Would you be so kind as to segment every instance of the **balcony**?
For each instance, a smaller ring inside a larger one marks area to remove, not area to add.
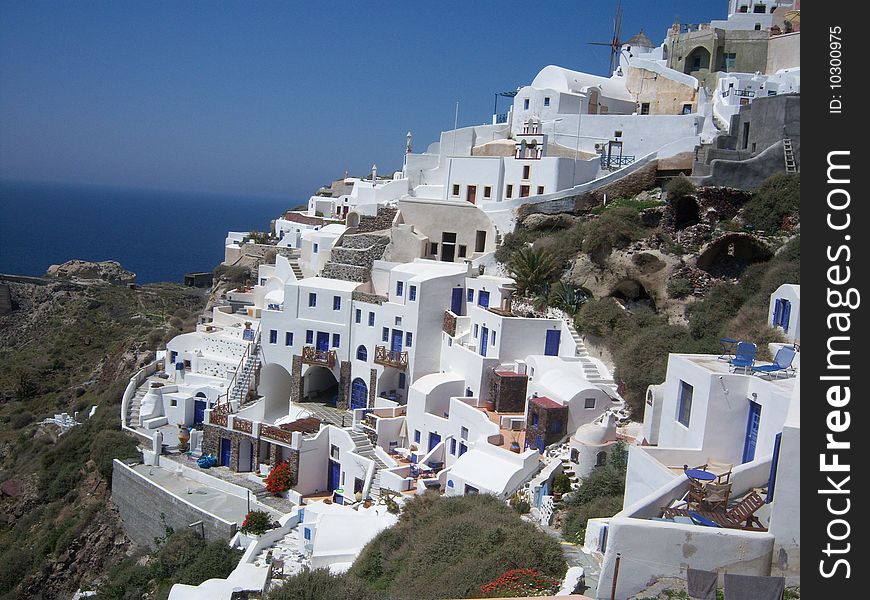
[[[407,369],[408,363],[408,353],[405,351],[396,352],[387,350],[387,348],[383,346],[376,346],[375,349],[374,362],[384,366],[397,368],[403,370]]]
[[[318,350],[312,346],[305,346],[302,350],[302,362],[305,364],[323,366],[330,368],[334,367],[336,360],[336,353],[332,350]]]
[[[292,443],[292,431],[287,431],[279,427],[270,425],[263,424],[260,429],[260,435],[262,437],[290,444]]]

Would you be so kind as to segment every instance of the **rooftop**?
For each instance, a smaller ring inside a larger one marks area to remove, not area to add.
[[[563,408],[563,405],[545,396],[540,396],[531,399],[531,403],[540,406],[544,408]]]

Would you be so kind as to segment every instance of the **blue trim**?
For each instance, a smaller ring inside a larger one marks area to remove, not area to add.
[[[771,462],[771,467],[768,485],[768,491],[766,501],[767,504],[773,502],[778,463],[782,434],[781,432],[776,434],[774,443],[774,447]]]

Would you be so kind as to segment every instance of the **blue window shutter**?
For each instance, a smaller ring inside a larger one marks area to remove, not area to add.
[[[293,344],[293,332],[286,332],[285,337],[285,345],[288,346],[292,346]]]
[[[389,339],[389,328],[385,327],[382,330],[382,341],[387,342]]]
[[[402,296],[403,294],[403,282],[399,281],[396,284],[396,295],[398,296]]]
[[[332,343],[333,347],[340,347],[340,334],[336,333],[335,333],[333,334],[332,335]]]
[[[771,465],[766,503],[772,503],[774,496],[774,492],[780,448],[782,434],[781,432],[776,434],[775,439],[773,453],[771,461]]]
[[[412,346],[412,333],[407,331],[406,336],[406,344],[407,348]]]
[[[472,289],[468,289],[467,292],[467,300],[469,303],[473,303],[474,297],[474,290]]]
[[[270,344],[276,344],[277,342],[277,330],[272,329],[274,330],[270,330],[269,338]]]
[[[308,303],[309,307],[315,307],[316,305],[316,293],[309,293],[309,301]]]
[[[368,322],[369,326],[374,326],[375,324],[375,313],[373,312],[369,312],[368,318]]]
[[[333,309],[337,311],[342,309],[341,308],[341,297],[339,296],[334,296],[333,305]]]
[[[772,324],[774,327],[780,325],[782,308],[782,299],[776,299],[774,309],[774,313],[772,321]]]
[[[788,300],[783,300],[782,312],[781,319],[781,324],[784,331],[788,332],[789,323],[790,317],[790,308],[791,304]]]
[[[310,344],[313,343],[313,330],[306,330],[306,344]]]
[[[359,324],[360,322],[361,324],[361,311],[360,309],[356,309],[355,314],[355,322]]]

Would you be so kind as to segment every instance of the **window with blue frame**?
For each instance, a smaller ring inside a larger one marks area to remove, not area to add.
[[[414,433],[414,441],[415,443],[419,443],[421,439],[421,433],[419,430],[415,430]]]
[[[313,342],[313,330],[306,330],[306,344],[312,344]]]
[[[474,336],[476,339],[479,335],[479,328],[478,324],[475,324],[474,327]]]
[[[459,448],[459,456],[461,456],[467,451],[467,447],[465,443],[460,443]]]
[[[408,348],[412,346],[413,337],[412,339],[412,333],[407,331],[406,336],[406,344],[405,344]]]
[[[368,325],[372,328],[375,324],[375,313],[373,312],[369,312],[368,317]]]
[[[474,290],[470,288],[467,291],[467,302],[469,303],[473,303],[474,297]]]
[[[452,455],[456,455],[456,441],[455,439],[451,439],[450,448],[450,454]]]
[[[333,303],[333,310],[337,311],[341,310],[341,297],[339,296],[334,296]]]
[[[286,332],[285,335],[285,346],[292,346],[293,344],[293,332]]]
[[[493,329],[490,333],[490,335],[491,345],[494,346],[496,345],[496,331],[494,330]]]
[[[269,335],[269,340],[270,344],[276,344],[277,342],[277,334],[278,334],[277,330],[271,329]]]
[[[403,295],[403,282],[399,281],[397,281],[396,286],[396,295],[400,297]]]
[[[412,301],[416,301],[417,295],[417,290],[416,286],[410,284],[409,289],[409,300]]]
[[[478,294],[478,305],[484,308],[488,308],[489,305],[490,293],[486,291],[480,291]]]
[[[469,430],[465,427],[461,427],[460,434],[461,439],[466,440],[468,439]]]
[[[405,389],[406,385],[406,374],[402,372],[399,373],[398,384],[398,388],[401,389]]]
[[[388,342],[389,340],[389,328],[385,327],[382,330],[382,341],[384,342]]]
[[[311,307],[316,307],[317,297],[316,293],[309,293],[308,302],[308,306]]]
[[[367,361],[367,350],[365,346],[364,345],[360,345],[357,350],[356,356],[358,360],[363,361]]]
[[[319,244],[315,243],[313,245],[313,253],[317,254],[319,251]]]
[[[310,540],[311,538],[311,529],[307,527],[305,528],[304,529],[304,539],[306,540]]]
[[[359,324],[360,322],[361,324],[361,311],[360,309],[356,309],[355,312],[355,323]]]
[[[332,346],[337,348],[340,347],[340,334],[336,333],[332,333]]]
[[[550,422],[550,434],[557,434],[562,432],[562,421],[559,419],[555,419]]]
[[[677,415],[677,421],[688,428],[689,425],[692,405],[693,393],[693,386],[683,381],[680,381],[680,385]]]

